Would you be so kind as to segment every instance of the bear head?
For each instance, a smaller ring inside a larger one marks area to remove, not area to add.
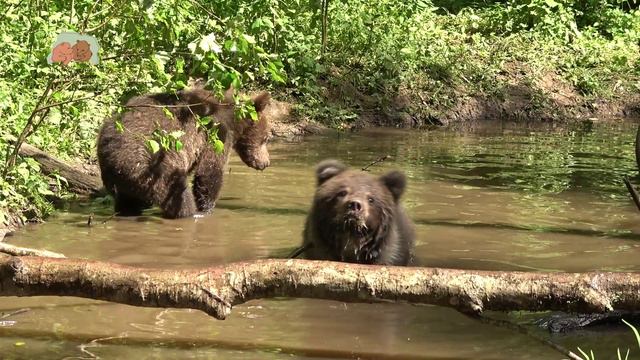
[[[249,166],[255,169],[262,170],[270,165],[270,160],[267,145],[270,133],[270,128],[268,120],[263,111],[270,102],[270,94],[266,91],[252,97],[252,102],[258,115],[258,120],[256,121],[250,118],[237,120],[238,124],[235,129],[234,143],[233,147],[244,163]]]
[[[182,91],[180,97],[189,104],[196,104],[189,109],[200,116],[206,116],[213,115],[217,120],[225,125],[226,130],[231,131],[233,141],[232,146],[246,165],[261,171],[270,165],[270,160],[267,145],[270,133],[269,121],[264,111],[270,101],[270,94],[264,91],[250,98],[258,116],[257,121],[250,118],[236,119],[234,103],[234,90],[231,86],[224,94],[224,99],[221,103],[212,92],[201,88],[197,88],[190,91]]]
[[[335,160],[325,160],[318,165],[316,170],[317,186],[314,202],[314,216],[316,217],[318,230],[323,234],[322,238],[329,242],[326,246],[332,251],[335,258],[348,262],[371,263],[378,257],[380,248],[387,237],[391,228],[398,203],[406,185],[406,179],[404,174],[398,171],[393,171],[379,177],[375,177],[362,171],[349,170],[346,166]]]

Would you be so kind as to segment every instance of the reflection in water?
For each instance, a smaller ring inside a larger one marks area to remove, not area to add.
[[[620,179],[637,173],[633,156],[633,124],[595,125],[590,131],[545,129],[541,130],[486,128],[473,133],[373,130],[356,134],[331,134],[309,139],[302,143],[274,143],[271,150],[273,166],[261,173],[245,167],[236,157],[231,160],[221,199],[213,214],[198,219],[164,220],[155,209],[138,218],[117,218],[101,223],[110,213],[109,205],[79,205],[52,218],[46,225],[29,227],[9,240],[14,244],[58,251],[67,255],[139,266],[177,268],[208,266],[235,261],[284,256],[300,243],[303,224],[314,189],[313,166],[324,158],[337,158],[354,167],[362,167],[386,153],[393,157],[369,170],[378,174],[397,167],[408,174],[409,186],[403,202],[416,224],[417,240],[416,254],[421,265],[470,269],[541,271],[639,270],[637,256],[640,234],[637,212]],[[562,358],[557,354],[526,336],[477,322],[449,309],[401,304],[350,304],[313,300],[261,300],[237,307],[227,321],[216,321],[197,311],[144,309],[79,299],[46,297],[0,299],[0,313],[28,307],[31,311],[13,317],[15,325],[0,327],[0,349],[10,349],[6,356],[16,358],[80,356],[77,346],[97,338],[111,338],[89,351],[105,358],[161,358],[214,357],[243,359],[327,357],[331,358],[448,359]],[[570,347],[592,348],[604,357],[634,343],[626,328],[610,333],[583,332],[553,339]],[[517,314],[508,318],[529,324],[541,315]],[[88,213],[97,213],[93,228],[85,227]],[[26,341],[26,346],[13,346],[18,341]]]

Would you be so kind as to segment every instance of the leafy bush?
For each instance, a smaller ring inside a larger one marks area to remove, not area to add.
[[[323,8],[327,0],[302,1],[298,0],[215,1],[211,0],[143,0],[131,1],[57,0],[25,3],[18,0],[5,0],[0,7],[0,151],[2,168],[0,208],[23,209],[28,205],[37,207],[36,218],[50,212],[41,184],[49,182],[24,160],[11,155],[10,138],[24,136],[29,142],[63,158],[94,161],[95,134],[103,119],[118,109],[118,104],[136,94],[154,91],[170,91],[183,88],[190,77],[205,77],[210,87],[219,91],[231,85],[268,88],[292,96],[299,105],[300,113],[339,128],[353,121],[364,107],[374,105],[374,111],[381,111],[400,97],[407,97],[412,115],[428,119],[432,111],[453,106],[459,98],[476,95],[499,96],[509,80],[504,77],[506,66],[521,68],[530,83],[543,73],[560,74],[585,96],[609,96],[615,88],[633,90],[638,87],[640,16],[636,2],[617,0],[587,0],[431,1],[351,0],[328,3],[328,40],[324,54],[322,43]],[[95,35],[101,46],[101,63],[96,66],[73,62],[67,67],[47,65],[45,59],[57,34],[66,29]],[[25,166],[40,182],[24,181],[16,169]],[[350,96],[332,97],[328,89],[339,89]],[[160,135],[156,143],[168,140]]]

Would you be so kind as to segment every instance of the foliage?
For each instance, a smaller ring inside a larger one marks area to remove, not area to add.
[[[286,81],[280,59],[266,51],[248,30],[258,31],[262,25],[251,28],[237,8],[226,8],[213,16],[211,4],[175,0],[145,1],[53,1],[44,3],[32,2],[25,6],[19,1],[10,0],[1,4],[0,54],[0,112],[2,116],[0,135],[0,163],[6,164],[2,170],[0,208],[19,209],[37,209],[29,217],[41,218],[52,210],[45,197],[50,195],[47,178],[40,175],[32,160],[13,157],[9,139],[26,137],[31,144],[66,158],[94,158],[95,137],[99,126],[126,98],[138,93],[176,90],[186,87],[189,76],[208,78],[207,86],[220,92],[232,85],[240,90],[248,80],[266,84]],[[59,32],[66,29],[90,34],[97,37],[101,46],[101,63],[97,66],[73,62],[67,66],[46,64],[46,57],[53,41]],[[162,148],[178,150],[182,147],[178,134],[158,129],[150,139],[143,139],[152,150]],[[256,114],[244,99],[237,97],[238,115],[257,119]],[[210,133],[213,148],[219,151],[221,143],[217,138],[217,130]]]
[[[183,89],[191,78],[205,78],[209,87],[220,93],[229,86],[269,88],[294,99],[300,113],[338,128],[347,126],[364,111],[380,113],[403,97],[411,114],[428,122],[433,112],[453,106],[460,98],[477,95],[501,97],[515,76],[521,74],[536,94],[544,94],[535,84],[545,73],[557,74],[588,99],[638,90],[640,65],[640,13],[635,2],[616,0],[588,0],[577,2],[567,0],[451,1],[412,0],[407,2],[353,0],[336,2],[287,0],[226,1],[200,0],[103,0],[55,0],[44,2],[5,0],[0,5],[0,149],[0,164],[11,164],[0,181],[0,208],[21,209],[35,206],[37,218],[50,212],[43,185],[52,180],[38,175],[36,168],[20,157],[11,162],[9,138],[24,134],[30,143],[63,158],[94,162],[95,136],[99,125],[128,98],[139,93]],[[101,63],[96,66],[73,62],[66,67],[47,65],[45,59],[57,34],[66,29],[95,35],[101,46]],[[179,138],[159,132],[146,142],[152,148],[180,148]],[[245,99],[236,96],[237,116],[255,117]],[[322,52],[323,11],[328,10],[327,44]],[[212,146],[221,151],[215,126],[209,126]],[[26,181],[16,169],[28,169],[33,179]],[[48,107],[31,116],[36,108]],[[50,92],[45,93],[48,84],[53,84]]]
[[[631,324],[623,319],[622,318],[622,322],[629,327],[630,327],[634,334],[639,347],[640,349],[640,334],[636,328]],[[588,354],[579,347],[577,348],[580,353],[583,359],[588,360],[594,360],[596,359],[592,350]],[[617,350],[617,360],[627,360],[629,357],[630,351],[628,348],[623,358],[622,354],[619,348]]]

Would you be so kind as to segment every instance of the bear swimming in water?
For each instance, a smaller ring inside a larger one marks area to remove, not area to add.
[[[313,203],[305,224],[303,245],[307,259],[340,261],[367,264],[396,265],[407,265],[411,262],[415,236],[412,224],[399,202],[406,185],[405,175],[398,171],[393,171],[379,177],[375,177],[365,172],[350,170],[343,164],[335,160],[325,160],[318,165],[316,170],[317,186]]]
[[[224,101],[217,100],[212,92],[205,89],[183,90],[173,94],[151,94],[132,98],[125,104],[126,112],[115,119],[107,120],[100,130],[97,147],[98,158],[104,187],[115,197],[115,212],[120,215],[139,215],[144,209],[157,204],[166,218],[179,218],[191,216],[197,211],[207,211],[214,207],[222,185],[223,170],[232,147],[247,166],[263,171],[270,164],[267,143],[269,132],[269,123],[263,112],[270,99],[269,93],[264,92],[252,98],[258,117],[258,122],[251,119],[235,119],[234,111],[233,90],[227,90]],[[153,153],[145,146],[145,139],[150,139],[159,128],[169,133],[176,130],[185,133],[179,138],[184,147],[179,151],[162,149]],[[208,131],[198,125],[196,115],[200,117],[211,116],[214,120],[204,126],[213,126],[214,122],[218,123],[218,137],[224,144],[224,153],[216,154],[213,146],[208,140]],[[124,131],[116,129],[115,122],[119,119]],[[194,174],[192,188],[187,180],[190,174]]]

